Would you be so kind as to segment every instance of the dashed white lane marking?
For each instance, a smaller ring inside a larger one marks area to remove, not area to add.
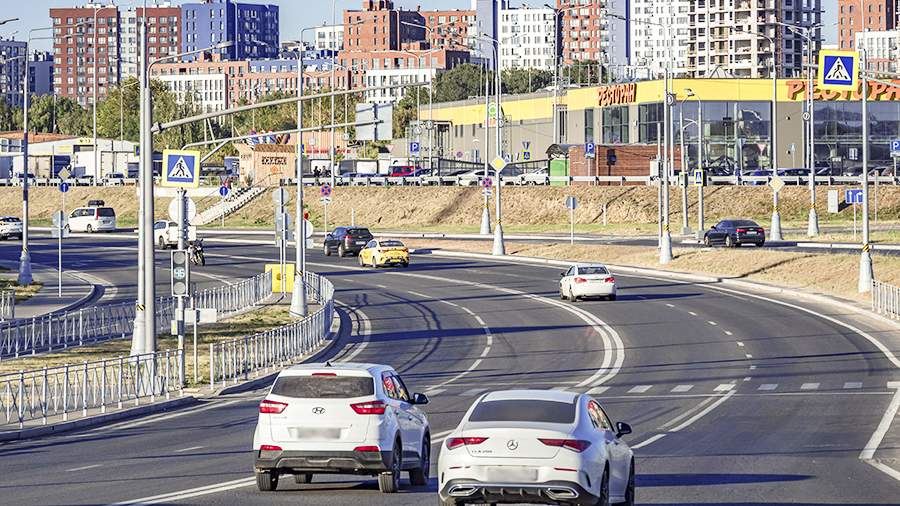
[[[714,321],[708,321],[707,323],[710,325],[715,326],[719,325]]]
[[[735,386],[734,384],[721,384],[714,388],[714,391],[719,392],[727,392],[733,390]]]
[[[477,316],[475,312],[468,308],[463,306],[457,306],[459,307],[465,312],[471,316],[475,317]]]
[[[709,397],[700,402],[697,406],[673,419],[659,428],[663,430],[667,432],[655,435],[642,442],[631,445],[631,448],[636,450],[647,446],[663,438],[667,435],[673,433],[678,432],[691,425],[715,409],[734,395],[737,391],[731,391],[721,396],[717,396]],[[681,421],[687,416],[691,417],[678,425],[669,429],[666,428]],[[714,403],[712,399],[716,399]]]
[[[666,303],[665,305],[670,308],[674,308],[675,307],[674,305],[670,303]]]
[[[467,390],[461,393],[460,395],[464,397],[470,397],[475,396],[485,391],[487,389],[483,388],[472,388],[474,389]]]
[[[380,284],[375,284],[376,287],[383,289],[387,289],[388,287],[386,285]]]
[[[746,345],[743,342],[739,341],[736,342],[736,343],[738,347],[743,347]]]
[[[763,391],[773,391],[778,388],[778,384],[761,384],[758,388],[758,390]]]
[[[745,354],[745,357],[748,359],[752,359],[753,357],[753,355],[751,354]]]
[[[651,389],[653,385],[639,385],[632,388],[627,392],[629,393],[644,393]]]
[[[757,366],[756,365],[752,365],[748,368],[751,370],[756,370],[757,368]]]
[[[67,468],[66,472],[75,472],[80,471],[97,468],[102,467],[102,465],[100,464],[93,464],[95,465],[90,465],[68,469]]]
[[[688,392],[695,386],[693,385],[679,385],[672,388],[671,392],[676,393],[681,393]]]
[[[456,303],[444,300],[441,301],[441,302],[450,306],[453,307],[459,308],[460,306],[457,304]]]
[[[802,390],[815,390],[819,388],[820,384],[821,383],[803,383],[800,388]]]
[[[431,298],[431,296],[417,292],[407,290],[406,292],[415,296],[425,298]]]
[[[205,448],[202,446],[192,446],[194,447],[182,448],[184,449],[175,450],[175,453],[182,453],[197,450]]]
[[[862,383],[860,382],[845,382],[843,386],[844,389],[858,389],[862,388]]]
[[[748,382],[752,380],[752,377],[744,377],[743,380],[744,382]]]
[[[693,316],[697,316],[697,313],[693,312],[694,311],[689,311],[688,313]]]
[[[599,395],[603,393],[609,389],[609,387],[605,386],[599,386],[589,389],[586,393],[589,395]]]
[[[733,336],[733,332],[726,330],[722,331],[728,336]]]

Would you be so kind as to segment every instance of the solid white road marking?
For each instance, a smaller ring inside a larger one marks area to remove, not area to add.
[[[734,384],[721,384],[714,388],[714,391],[719,392],[727,392],[733,390],[735,386]]]
[[[734,395],[737,391],[731,391],[720,397],[715,396],[709,397],[690,410],[682,414],[663,425],[660,429],[664,429],[673,424],[692,414],[697,410],[703,408],[700,412],[695,414],[680,424],[670,429],[663,433],[655,435],[642,442],[629,446],[633,449],[639,449],[647,446],[663,438],[669,434],[678,432],[688,427],[715,409]],[[717,399],[713,403],[712,399]]]
[[[250,486],[256,483],[255,477],[249,477],[236,480],[175,492],[115,503],[114,506],[127,505],[146,505],[175,502],[182,500],[221,492]]]
[[[716,396],[707,396],[694,407],[688,409],[679,415],[669,420],[657,428],[660,430],[666,430],[698,412],[717,398]]]
[[[800,388],[802,390],[815,390],[819,388],[820,384],[821,383],[803,383]]]
[[[194,447],[182,448],[184,449],[175,450],[175,453],[182,453],[205,448],[202,446],[192,446]]]
[[[733,336],[733,332],[726,330],[722,331],[727,335],[729,336]]]
[[[676,393],[681,393],[688,392],[695,386],[693,385],[679,385],[672,388],[671,392]]]
[[[94,465],[90,465],[69,469],[65,471],[67,472],[74,472],[102,467],[102,465],[100,464],[95,464]]]
[[[689,314],[693,316],[697,316],[697,313],[693,312],[694,311],[689,311]]]
[[[674,305],[670,303],[668,303],[664,304],[668,307],[672,308],[676,307]]]
[[[890,427],[900,408],[900,384],[892,382],[888,384],[896,389],[888,408],[875,431],[860,454],[859,458],[879,470],[900,481],[900,472],[888,466],[873,460],[874,456]]]
[[[778,388],[778,384],[761,384],[758,388],[758,390],[763,391],[773,391]]]
[[[431,298],[431,296],[417,292],[411,291],[406,291],[406,293],[408,293],[418,297],[427,298]]]
[[[349,354],[337,361],[340,362],[352,362],[354,358],[364,351],[368,345],[371,338],[371,323],[369,318],[363,311],[358,308],[353,309],[359,316],[359,320],[362,324],[362,330],[357,334],[363,339],[353,347],[349,353]]]
[[[686,421],[675,427],[669,430],[669,432],[677,432],[689,426],[707,414],[726,401],[736,393],[736,391],[729,391],[729,392]]]
[[[862,388],[862,382],[845,382],[843,386],[844,389],[858,389]]]
[[[644,447],[663,438],[667,434],[657,434],[638,444],[631,445],[631,450],[636,450]]]
[[[653,385],[638,385],[628,390],[628,393],[644,393],[651,389]]]
[[[751,370],[756,370],[757,368],[757,366],[756,365],[752,365],[748,368]]]

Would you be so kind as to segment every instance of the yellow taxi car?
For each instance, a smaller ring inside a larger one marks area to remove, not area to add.
[[[371,240],[365,246],[358,255],[359,265],[364,266],[369,265],[376,268],[381,266],[398,265],[404,267],[409,266],[409,252],[407,247],[399,240]]]

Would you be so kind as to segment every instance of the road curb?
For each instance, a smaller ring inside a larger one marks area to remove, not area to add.
[[[175,409],[199,402],[198,398],[193,396],[184,396],[178,398],[130,408],[110,413],[50,425],[4,432],[0,432],[0,442],[9,442],[30,439],[72,431],[73,430],[101,426],[109,423]]]
[[[79,309],[96,296],[100,289],[101,285],[89,281],[83,278],[80,274],[87,274],[80,271],[69,270],[66,274],[81,281],[85,285],[90,287],[88,293],[69,304],[53,311],[36,315],[34,317],[41,317],[50,314],[62,313]],[[13,270],[18,270],[18,262],[12,261],[0,260],[0,265],[9,266]],[[57,267],[51,267],[44,264],[36,263],[32,262],[32,267],[36,266],[46,270],[57,271]],[[43,287],[47,288],[50,286],[44,283]],[[25,318],[17,318],[14,320],[25,320]]]

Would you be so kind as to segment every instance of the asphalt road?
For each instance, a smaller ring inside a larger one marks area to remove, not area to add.
[[[725,291],[721,287],[619,275],[619,301],[567,303],[557,300],[558,268],[523,266],[499,262],[416,256],[408,269],[359,269],[354,258],[328,258],[312,251],[309,267],[335,281],[342,314],[342,332],[327,357],[387,363],[399,370],[412,390],[428,393],[432,401],[426,408],[435,438],[455,426],[463,412],[482,391],[517,387],[570,389],[593,392],[614,419],[631,423],[636,431],[626,440],[637,449],[638,503],[678,505],[831,504],[884,505],[900,503],[900,481],[859,459],[897,391],[887,385],[900,379],[897,369],[863,335],[832,320],[849,321],[860,331],[879,331],[876,338],[892,337],[845,314],[813,314],[778,300]],[[251,442],[261,390],[206,402],[193,408],[81,432],[0,446],[0,486],[4,504],[108,504],[131,501],[173,504],[436,504],[435,484],[394,495],[379,494],[375,481],[350,477],[319,477],[309,486],[282,480],[277,493],[259,493],[252,480]],[[208,265],[199,271],[212,276],[248,276],[278,256],[273,246],[208,241]],[[107,238],[72,241],[87,268],[125,283],[133,283],[133,240]],[[889,432],[875,458],[896,458],[900,441],[888,419]],[[94,254],[109,242],[123,253]]]

